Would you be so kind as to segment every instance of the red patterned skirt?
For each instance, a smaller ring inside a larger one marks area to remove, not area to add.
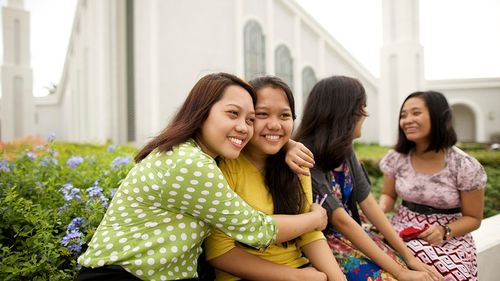
[[[433,265],[444,277],[445,281],[465,280],[472,281],[477,281],[477,256],[475,244],[471,234],[469,233],[462,236],[454,237],[449,240],[444,242],[441,246],[434,246],[422,239],[414,239],[406,242],[407,246],[414,254],[418,258],[423,262],[429,265]],[[392,222],[395,228],[398,232],[407,227],[412,226],[422,228],[426,225],[442,225],[450,223],[461,217],[461,214],[453,214],[449,215],[439,214],[425,215],[414,212],[403,206],[400,206],[396,215],[392,218]]]

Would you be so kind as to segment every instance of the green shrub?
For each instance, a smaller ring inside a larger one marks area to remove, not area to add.
[[[134,147],[123,147],[59,143],[51,141],[44,143],[38,140],[30,139],[17,143],[0,145],[0,221],[0,280],[73,280],[78,268],[76,259],[85,247],[102,218],[114,189],[118,187],[132,165],[131,155],[136,152]]]

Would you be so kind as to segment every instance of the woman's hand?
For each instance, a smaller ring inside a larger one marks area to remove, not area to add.
[[[437,226],[433,225],[419,235],[418,238],[422,239],[428,242],[433,245],[438,246],[443,244],[444,240],[443,240],[445,232],[444,228],[441,226],[437,225]]]
[[[405,261],[409,267],[410,268],[414,270],[430,273],[434,280],[440,280],[438,281],[444,280],[443,276],[432,266],[425,264],[418,259],[413,256],[409,258],[405,259]]]
[[[436,281],[440,279],[435,279],[435,277],[430,274],[431,273],[426,272],[410,270],[406,269],[402,269],[395,277],[400,281]]]
[[[298,273],[296,276],[296,280],[299,281],[329,281],[325,273],[319,271],[313,267],[305,267],[307,268],[303,268],[297,269]]]
[[[311,213],[315,214],[316,217],[315,222],[317,222],[317,225],[316,230],[324,230],[326,227],[328,223],[328,216],[326,210],[320,205],[316,203],[313,203],[311,206]]]
[[[309,169],[314,166],[314,157],[311,151],[305,146],[302,143],[291,140],[287,143],[287,151],[285,161],[290,168],[293,172],[300,175],[310,176]]]

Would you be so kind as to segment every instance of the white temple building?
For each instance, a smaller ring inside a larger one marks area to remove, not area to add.
[[[133,142],[140,145],[163,129],[196,81],[207,73],[225,71],[249,79],[260,74],[274,74],[281,77],[292,86],[296,97],[297,108],[301,110],[309,91],[317,80],[332,75],[345,75],[357,78],[363,83],[367,92],[369,117],[365,122],[362,141],[391,145],[395,143],[397,132],[397,115],[403,99],[413,91],[431,89],[443,92],[453,107],[456,127],[461,142],[498,142],[500,138],[500,78],[469,79],[430,81],[424,79],[424,47],[420,44],[419,29],[418,0],[395,1],[383,0],[383,20],[384,44],[381,53],[381,79],[376,78],[306,12],[293,0],[106,0],[78,0],[77,8],[63,72],[55,93],[49,96],[33,98],[31,94],[31,75],[29,52],[29,13],[24,10],[22,0],[9,0],[3,11],[4,54],[1,77],[2,97],[0,101],[1,141],[7,141],[26,135],[45,136],[53,131],[60,140],[83,142],[103,142],[109,139],[116,143]]]

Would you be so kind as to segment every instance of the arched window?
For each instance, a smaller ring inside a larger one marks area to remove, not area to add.
[[[303,69],[302,74],[302,87],[303,103],[305,104],[306,101],[311,90],[316,83],[317,81],[314,70],[310,67],[308,66]]]
[[[293,89],[293,61],[289,49],[285,45],[281,45],[276,48],[275,53],[275,75],[281,78]]]
[[[251,20],[245,25],[244,30],[244,72],[245,79],[250,80],[260,75],[264,75],[266,73],[265,66],[265,38],[263,34],[261,26],[255,21]]]

